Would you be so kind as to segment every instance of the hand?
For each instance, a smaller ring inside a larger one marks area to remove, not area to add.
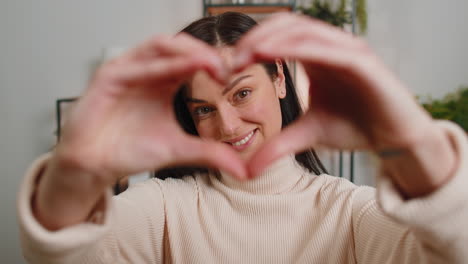
[[[235,70],[241,70],[253,62],[265,60],[271,61],[277,58],[287,58],[297,60],[303,64],[310,80],[309,99],[309,110],[297,122],[286,128],[256,153],[249,166],[251,174],[256,175],[273,161],[286,154],[299,152],[318,145],[322,145],[333,148],[380,151],[387,149],[399,149],[414,145],[423,134],[433,127],[432,119],[418,106],[409,92],[405,88],[371,51],[364,41],[325,23],[296,15],[280,14],[269,19],[246,35],[237,45],[237,59]]]
[[[186,135],[176,121],[172,104],[174,96],[181,84],[198,70],[205,70],[216,80],[223,82],[226,76],[224,65],[214,48],[184,34],[175,37],[161,36],[150,40],[126,54],[105,64],[97,71],[88,89],[73,109],[64,128],[64,132],[55,154],[61,160],[93,174],[101,175],[108,184],[112,184],[121,176],[158,169],[170,165],[192,164],[205,165],[222,169],[239,178],[245,178],[245,165],[234,151],[224,144],[201,140],[197,137]]]

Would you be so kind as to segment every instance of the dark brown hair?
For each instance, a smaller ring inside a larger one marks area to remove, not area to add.
[[[245,14],[233,12],[228,12],[217,16],[206,17],[198,20],[192,23],[181,31],[205,42],[212,46],[234,46],[241,37],[255,26],[257,22]],[[289,125],[301,115],[302,111],[291,75],[286,63],[283,62],[283,69],[285,78],[286,92],[286,98],[279,99],[282,116],[282,127]],[[187,133],[194,135],[198,135],[195,125],[185,102],[184,87],[182,87],[176,95],[174,102],[174,108],[178,122]],[[296,159],[304,168],[317,175],[327,172],[313,149],[294,155]],[[175,167],[161,170],[155,173],[155,177],[164,179],[170,177],[180,178],[180,177],[198,172],[207,172],[207,168],[193,167]],[[272,62],[267,62],[262,64],[273,81],[278,75],[276,63]]]

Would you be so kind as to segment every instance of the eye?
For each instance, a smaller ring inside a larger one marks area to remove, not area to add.
[[[249,96],[251,93],[251,91],[247,89],[243,89],[245,90],[241,90],[235,94],[235,99],[240,100],[242,100]]]
[[[213,111],[214,110],[210,107],[206,106],[203,106],[195,108],[194,112],[193,110],[194,115],[199,117],[203,117],[207,115]]]

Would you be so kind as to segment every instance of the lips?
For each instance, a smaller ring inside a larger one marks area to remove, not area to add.
[[[242,150],[246,148],[252,142],[257,130],[258,129],[255,129],[243,135],[223,142],[230,144],[234,148],[237,150]]]

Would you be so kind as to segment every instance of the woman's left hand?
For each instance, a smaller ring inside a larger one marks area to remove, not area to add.
[[[250,170],[255,175],[279,157],[289,153],[296,153],[318,145],[340,149],[382,151],[398,149],[407,149],[420,144],[421,140],[437,128],[432,119],[416,102],[414,98],[401,82],[393,75],[375,55],[364,41],[339,29],[319,21],[296,15],[280,14],[272,17],[247,34],[238,44],[235,70],[239,70],[256,61],[271,61],[278,58],[285,58],[297,60],[303,64],[310,81],[309,96],[309,109],[301,119],[290,126],[260,149],[251,161]]]

